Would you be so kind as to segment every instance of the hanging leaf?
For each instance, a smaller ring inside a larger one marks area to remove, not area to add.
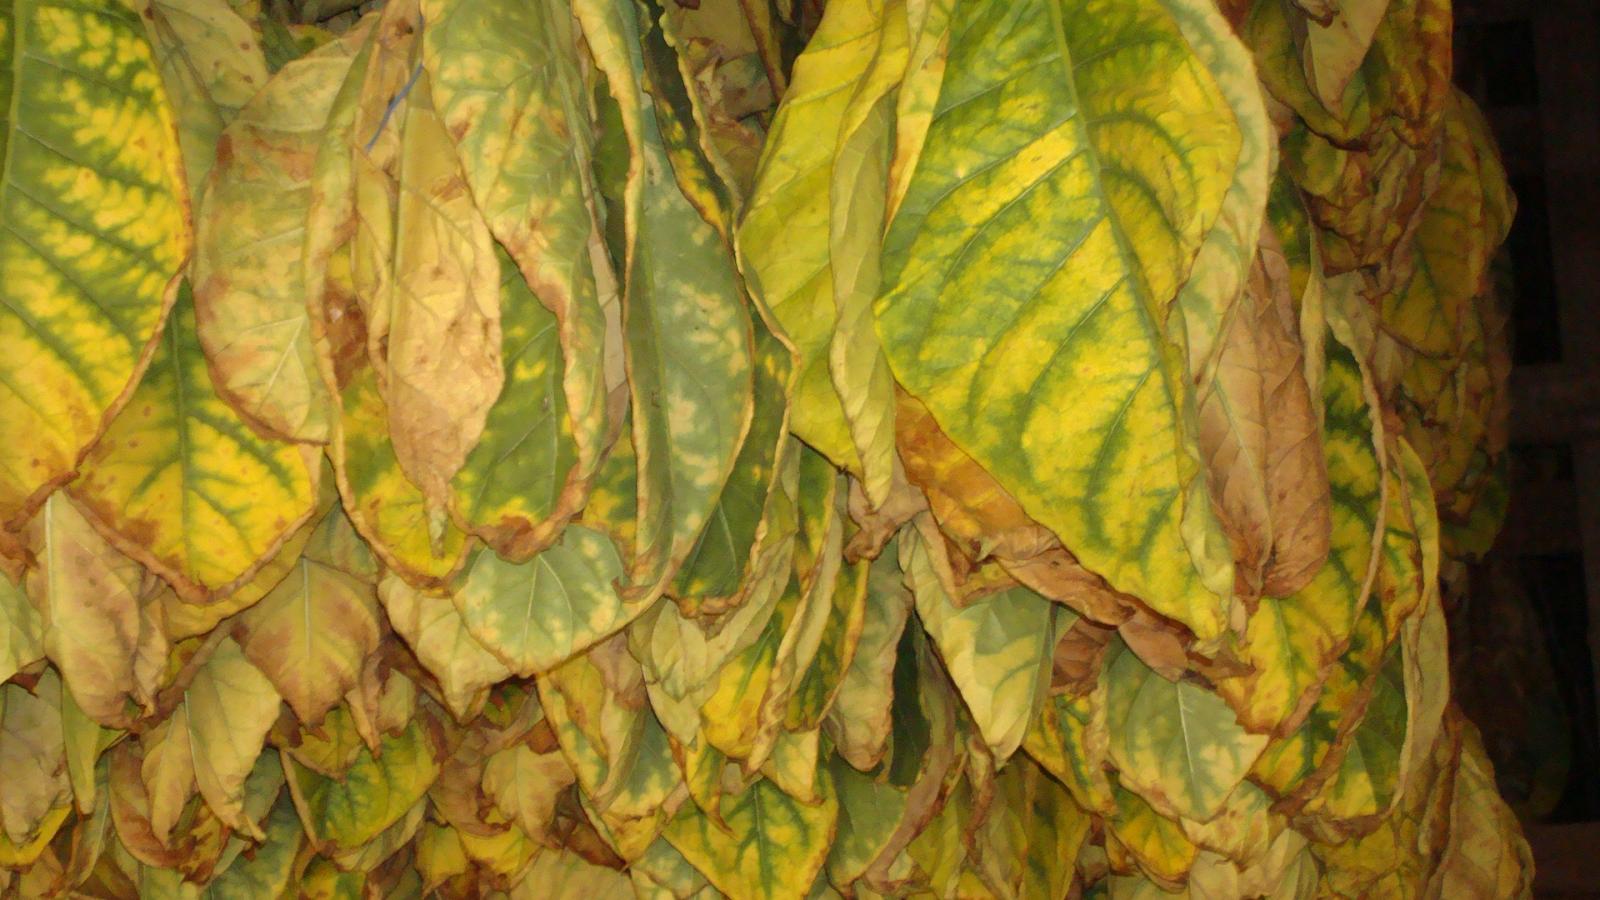
[[[173,116],[163,94],[157,63],[135,8],[109,0],[75,6],[25,5],[7,8],[0,22],[4,35],[0,65],[9,75],[0,85],[7,113],[0,130],[4,173],[0,188],[6,226],[0,240],[0,265],[6,273],[0,338],[10,350],[0,373],[0,421],[8,451],[0,468],[0,525],[14,533],[53,488],[71,479],[79,460],[122,407],[147,364],[176,289],[175,278],[189,251],[188,199]]]
[[[197,337],[192,299],[185,285],[144,380],[86,460],[70,492],[114,544],[167,580],[181,595],[200,602],[224,595],[248,580],[315,510],[316,472],[305,453],[293,446],[262,439],[213,389]]]
[[[1231,572],[1208,551],[1190,563],[1190,548],[1203,546],[1211,510],[1187,495],[1194,475],[1171,438],[1179,414],[1162,343],[1164,312],[1216,213],[1238,156],[1237,126],[1218,89],[1165,11],[1153,3],[1124,3],[1067,12],[1046,4],[956,10],[948,69],[915,177],[885,241],[885,292],[877,303],[878,329],[896,378],[932,412],[944,432],[995,475],[1033,517],[1057,533],[1085,566],[1211,641],[1221,633]],[[1128,91],[1117,54],[1141,47],[1136,71],[1154,87],[1146,92]],[[1031,110],[1027,119],[1001,113],[1011,97]]]

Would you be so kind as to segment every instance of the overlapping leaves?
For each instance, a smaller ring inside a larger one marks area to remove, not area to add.
[[[404,0],[338,12],[197,1],[18,3],[0,12],[5,294],[0,329],[16,350],[0,369],[0,768],[19,773],[0,794],[0,889],[25,895],[406,896],[940,896],[1509,894],[1527,891],[1530,864],[1471,727],[1449,703],[1439,568],[1493,538],[1507,365],[1489,265],[1513,208],[1484,122],[1448,84],[1443,1],[1057,0],[754,4],[725,0]]]

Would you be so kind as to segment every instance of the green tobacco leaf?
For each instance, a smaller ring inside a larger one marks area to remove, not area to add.
[[[169,101],[175,112],[188,183],[197,199],[216,158],[218,137],[235,116],[269,80],[268,67],[257,36],[250,23],[229,4],[199,0],[154,0],[136,5],[141,11]]]
[[[1322,817],[1322,826],[1336,828],[1352,820],[1373,819],[1387,811],[1403,786],[1400,780],[1402,750],[1407,737],[1408,710],[1403,677],[1403,655],[1395,649],[1390,655],[1380,671],[1360,723],[1345,739],[1349,743],[1342,759],[1330,778],[1302,809],[1303,814]]]
[[[197,673],[184,695],[190,747],[194,755],[194,777],[205,800],[217,817],[235,830],[257,839],[262,836],[254,819],[245,814],[245,784],[264,745],[266,735],[278,717],[281,701],[270,680],[255,667],[232,640],[221,641]]]
[[[456,485],[458,510],[512,556],[522,559],[552,540],[561,523],[581,506],[602,454],[606,431],[604,362],[605,332],[595,266],[605,266],[594,217],[591,166],[594,145],[574,24],[567,5],[549,1],[510,5],[450,0],[429,0],[421,5],[426,24],[423,55],[441,118],[456,144],[473,198],[525,281],[502,288],[502,318],[506,387],[488,416],[482,441],[466,464]]]
[[[305,250],[315,165],[334,106],[360,44],[347,38],[284,67],[243,109],[220,137],[213,176],[204,186],[196,217],[196,246],[191,268],[199,338],[211,364],[217,390],[252,422],[284,438],[320,442],[328,440],[332,414],[330,395],[316,368],[306,296]]]
[[[905,11],[898,2],[837,4],[827,11],[807,52],[795,61],[791,82],[765,141],[756,183],[737,237],[743,271],[796,345],[799,359],[792,428],[797,435],[841,466],[860,472],[859,459],[840,398],[829,371],[830,351],[838,313],[830,246],[833,182],[846,180],[843,170],[835,176],[835,156],[855,89],[867,79],[886,31],[897,31],[903,57]],[[837,339],[858,350],[859,325]],[[839,274],[847,284],[856,285],[854,270]],[[879,231],[862,235],[875,244],[882,230],[880,211]],[[859,201],[871,204],[870,188]]]
[[[1204,822],[1215,815],[1258,758],[1267,742],[1266,736],[1250,734],[1241,727],[1232,709],[1216,694],[1188,681],[1169,682],[1145,665],[1138,656],[1120,645],[1120,640],[1110,650],[1103,677],[1108,687],[1106,697],[1110,760],[1118,767],[1120,783],[1169,818],[1184,817]]]
[[[80,458],[123,404],[143,371],[175,290],[173,280],[189,251],[188,203],[178,140],[153,53],[136,9],[114,0],[93,0],[79,5],[10,4],[0,14],[0,142],[0,219],[0,267],[6,274],[0,293],[0,342],[9,349],[0,368],[0,436],[7,449],[0,467],[0,527],[16,532],[49,490],[70,478]]]
[[[214,391],[197,336],[192,299],[184,286],[148,372],[128,403],[87,457],[70,491],[121,549],[162,576],[185,597],[199,602],[225,595],[248,579],[315,510],[316,474],[307,455],[294,446],[263,439]]]
[[[1069,8],[1041,1],[957,9],[941,95],[915,173],[885,243],[885,292],[877,303],[878,331],[896,376],[959,446],[991,471],[1031,516],[1057,533],[1086,567],[1211,641],[1221,634],[1232,575],[1202,537],[1217,527],[1194,478],[1193,463],[1172,439],[1181,415],[1163,337],[1166,312],[1231,182],[1241,138],[1225,99],[1164,8],[1156,2],[1095,3]]]
[[[289,887],[293,874],[293,864],[303,842],[303,830],[290,797],[285,792],[275,803],[263,828],[264,841],[252,850],[249,858],[239,858],[206,887],[204,895],[209,900],[241,900],[282,895]]]
[[[364,747],[356,761],[341,779],[327,778],[291,760],[286,760],[287,781],[308,836],[320,847],[335,850],[355,850],[380,835],[386,829],[402,820],[427,790],[439,772],[436,747],[423,721],[413,721],[399,734],[383,738],[378,755]]]
[[[750,425],[753,358],[751,322],[729,251],[716,229],[702,219],[673,177],[655,110],[642,90],[636,12],[630,0],[588,0],[577,5],[577,14],[618,109],[630,150],[625,202],[626,232],[623,325],[632,402],[633,439],[639,462],[636,556],[629,580],[651,599],[663,590],[706,526]]]
[[[327,552],[329,534],[350,528],[337,509],[324,518],[300,559],[278,585],[239,617],[232,629],[246,656],[267,676],[303,724],[315,725],[356,685],[365,660],[379,649],[380,618],[373,584],[340,566],[341,561]]]
[[[722,810],[726,832],[691,803],[665,829],[664,837],[720,891],[735,898],[804,898],[826,859],[836,830],[839,805],[830,779],[824,770],[818,772],[819,802],[813,805],[800,804],[766,780],[758,780],[739,794],[723,797]]]
[[[932,638],[953,680],[997,762],[1006,760],[1020,745],[1047,694],[1054,604],[1025,587],[1014,587],[958,607],[941,585],[924,543],[914,543],[907,564],[907,579],[913,591],[919,620]]]
[[[453,597],[467,631],[517,675],[525,676],[545,672],[620,630],[643,611],[647,603],[641,599],[625,600],[619,593],[618,583],[623,576],[622,562],[608,537],[576,524],[565,529],[560,541],[524,563],[509,563],[486,549],[474,557]]]

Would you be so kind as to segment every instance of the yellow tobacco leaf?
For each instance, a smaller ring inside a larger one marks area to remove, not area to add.
[[[186,598],[200,602],[225,595],[251,577],[314,511],[317,496],[316,475],[308,450],[262,438],[215,392],[196,335],[192,301],[185,286],[146,375],[127,405],[88,455],[70,491],[115,545],[159,574]]]
[[[857,86],[868,92],[856,114],[864,119],[874,113],[873,91],[881,94],[895,76],[887,65],[874,69],[875,53],[885,44],[888,56],[905,56],[905,11],[902,2],[843,3],[826,11],[808,50],[795,61],[789,86],[763,147],[762,161],[737,241],[744,273],[797,346],[799,360],[792,427],[795,433],[838,465],[862,474],[855,439],[830,367],[830,342],[837,342],[846,383],[857,382],[857,390],[871,389],[872,336],[862,333],[855,299],[847,334],[839,312],[850,299],[834,297],[838,280],[870,294],[876,287],[862,282],[858,271],[833,272],[831,235],[851,227],[863,229],[856,237],[875,245],[880,241],[883,211],[878,209],[879,225],[832,223],[834,216],[852,212],[848,193],[832,200],[835,182],[842,191],[847,183],[847,169],[834,167],[840,144],[867,122],[847,133],[847,118]],[[862,436],[885,429],[862,417],[892,413],[870,403],[873,395],[851,392]],[[866,443],[879,454],[873,473],[882,479],[882,437]],[[869,184],[858,201],[871,204],[873,189]],[[877,247],[854,251],[867,254],[875,267]],[[869,132],[861,134],[870,149],[874,138]],[[861,364],[869,370],[851,374]]]
[[[15,682],[0,686],[0,765],[6,773],[6,790],[0,793],[0,829],[13,848],[23,848],[45,832],[53,833],[65,816],[51,814],[55,810],[70,811],[71,803],[59,710],[60,693],[65,689],[55,674],[47,672],[30,691]]]
[[[238,617],[231,630],[247,657],[265,674],[304,724],[315,725],[356,683],[365,659],[379,649],[380,619],[374,585],[339,567],[335,561],[320,553],[315,534],[303,554],[279,584]],[[341,512],[333,511],[319,524],[318,531],[324,532],[345,526]]]
[[[263,836],[256,821],[245,812],[245,784],[265,743],[266,735],[278,717],[281,701],[270,680],[252,664],[232,639],[219,642],[184,694],[189,741],[194,760],[194,775],[200,792],[216,816],[233,829],[258,840]]]
[[[113,726],[124,726],[130,717],[125,706],[128,697],[144,698],[136,654],[149,623],[142,614],[141,585],[144,573],[140,566],[117,551],[94,529],[66,496],[56,495],[47,501],[30,526],[30,546],[40,565],[29,571],[25,585],[31,602],[40,611],[44,649],[82,710],[96,721]]]
[[[6,226],[0,236],[0,269],[6,273],[0,296],[0,343],[8,348],[0,373],[0,530],[17,531],[50,490],[70,478],[79,460],[124,402],[146,365],[175,290],[174,278],[189,252],[188,202],[177,137],[153,54],[136,9],[115,0],[96,0],[80,5],[21,4],[7,7],[0,17],[0,68],[10,73],[0,89],[0,104],[9,110],[0,128],[0,201]]]
[[[351,246],[355,290],[366,315],[367,344],[386,406],[388,430],[399,466],[422,492],[431,528],[437,531],[448,508],[450,482],[480,438],[486,417],[504,383],[499,304],[500,280],[493,239],[475,202],[447,127],[433,107],[429,75],[421,70],[412,34],[421,26],[419,15],[411,4],[385,6],[373,65],[368,69],[354,123],[357,228]]]
[[[138,0],[130,5],[139,10],[157,60],[168,99],[174,110],[191,196],[198,200],[215,159],[218,137],[246,103],[269,82],[269,71],[256,29],[231,4],[191,0]]]
[[[1165,337],[1166,312],[1219,208],[1237,162],[1240,140],[1235,115],[1169,12],[1156,1],[1062,8],[1046,3],[958,8],[940,98],[915,175],[885,240],[885,291],[876,306],[878,332],[897,379],[931,411],[937,423],[1092,571],[1211,641],[1221,636],[1233,574],[1204,537],[1216,529],[1190,461],[1173,438],[1181,410]],[[1129,89],[1126,78],[1148,79],[1151,91]]]
[[[332,418],[331,398],[317,371],[310,331],[303,252],[306,246],[316,161],[334,105],[366,32],[365,28],[285,66],[239,113],[217,142],[215,168],[197,208],[195,256],[191,264],[198,332],[219,391],[250,421],[286,439],[326,442]]]

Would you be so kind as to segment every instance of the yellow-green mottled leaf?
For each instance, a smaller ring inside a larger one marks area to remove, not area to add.
[[[601,533],[574,524],[564,531],[560,540],[525,563],[510,563],[485,550],[474,557],[453,597],[467,631],[517,675],[526,676],[547,671],[626,626],[648,605],[642,600],[625,600],[619,593],[619,580],[623,578],[622,563],[609,539]]]
[[[136,9],[114,0],[83,3],[11,2],[0,14],[0,152],[0,269],[6,273],[0,296],[0,343],[8,348],[0,376],[0,526],[14,532],[51,489],[69,479],[81,457],[120,408],[145,367],[173,294],[172,282],[189,252],[188,202],[177,136],[155,59]]]
[[[378,390],[375,372],[364,365],[341,392],[342,417],[329,450],[339,482],[340,494],[353,524],[385,564],[414,580],[440,585],[465,562],[468,546],[468,536],[446,521],[436,547],[431,538],[426,503],[421,490],[403,473],[388,437],[386,404]]]
[[[568,660],[538,681],[539,699],[585,795],[591,803],[604,807],[610,803],[628,775],[646,724],[640,710],[626,702],[611,688],[595,663],[596,651]]]
[[[647,900],[715,900],[723,896],[664,838],[653,842],[644,855],[630,863],[629,869],[635,896]]]
[[[549,0],[513,5],[459,0],[428,0],[421,5],[426,24],[423,55],[440,116],[459,150],[467,183],[494,236],[509,253],[525,282],[502,291],[506,386],[485,424],[484,437],[457,481],[458,505],[469,495],[475,503],[463,511],[475,526],[494,529],[498,542],[520,559],[550,542],[562,521],[580,507],[600,460],[606,433],[603,320],[595,266],[607,267],[595,221],[591,164],[593,140],[575,23],[568,5]],[[536,446],[540,455],[508,465],[508,453],[532,457]]]
[[[330,860],[320,857],[313,857],[300,877],[299,895],[307,900],[359,900],[365,896],[366,874],[359,871],[343,871]]]
[[[1380,313],[1386,331],[1418,352],[1438,357],[1457,352],[1462,319],[1483,288],[1493,254],[1506,235],[1509,218],[1503,214],[1509,203],[1503,172],[1492,148],[1473,139],[1485,127],[1471,100],[1458,91],[1452,97],[1442,122],[1438,182],[1422,210],[1405,268],[1412,273],[1404,285],[1383,295]]]
[[[759,309],[752,318],[755,340],[753,408],[750,430],[705,527],[685,561],[668,593],[688,608],[707,602],[737,600],[752,589],[752,580],[760,577],[762,557],[785,530],[783,498],[774,495],[783,490],[781,479],[791,458],[800,454],[800,446],[788,435],[789,403],[795,366],[795,352],[785,338],[768,325],[766,314]]]
[[[674,180],[653,105],[642,91],[637,12],[630,0],[586,0],[575,9],[619,113],[631,152],[624,203],[626,230],[623,326],[632,408],[633,439],[639,462],[636,556],[629,580],[651,600],[664,589],[705,528],[750,425],[753,366],[752,324],[729,249],[715,229],[701,217]]]
[[[792,427],[795,433],[838,465],[860,472],[859,456],[830,370],[830,348],[838,317],[830,242],[834,212],[831,196],[836,175],[835,161],[852,95],[867,80],[880,42],[898,37],[901,56],[905,42],[904,7],[897,2],[836,4],[827,11],[807,51],[794,62],[790,85],[768,132],[755,185],[737,239],[743,271],[796,345],[799,358]],[[839,335],[850,363],[859,363],[860,322],[852,322],[853,331]],[[882,233],[860,225],[864,239],[876,243]],[[856,271],[845,271],[839,277],[854,287]],[[876,249],[858,250],[876,259]],[[845,205],[850,198],[842,195],[837,202]],[[865,294],[876,286],[860,285]]]
[[[1261,753],[1267,738],[1244,731],[1232,709],[1216,694],[1188,681],[1169,682],[1145,665],[1136,654],[1114,644],[1105,670],[1109,757],[1118,769],[1121,784],[1168,817],[1182,816],[1203,821],[1215,815]]]
[[[512,900],[534,900],[548,896],[553,885],[576,897],[602,898],[630,896],[630,880],[626,873],[592,863],[576,853],[568,850],[544,849],[534,858],[510,893]]]
[[[335,103],[360,44],[343,39],[284,67],[241,111],[219,138],[216,166],[197,207],[195,255],[191,265],[199,339],[209,359],[219,392],[253,423],[285,438],[318,442],[327,441],[332,417],[331,397],[316,368],[306,296],[305,251],[316,161]]]
[[[808,665],[804,667],[790,695],[785,716],[785,727],[791,730],[816,728],[826,715],[841,688],[845,673],[853,662],[864,630],[869,600],[870,565],[867,559],[841,566],[833,589],[826,622],[821,625],[820,641]]]
[[[285,792],[273,806],[263,828],[264,841],[252,849],[248,857],[241,856],[206,887],[203,897],[218,900],[252,900],[258,898],[282,896],[288,889],[293,875],[293,864],[302,844],[303,830],[290,797]]]
[[[1054,605],[1028,588],[1016,587],[972,601],[962,608],[942,588],[925,545],[920,540],[912,546],[906,576],[915,596],[918,618],[935,643],[951,677],[996,759],[1004,762],[1019,747],[1047,692]]]
[[[838,794],[839,820],[836,838],[830,848],[827,863],[827,875],[834,884],[848,885],[860,878],[882,853],[893,836],[907,808],[907,791],[902,788],[863,773],[844,761],[843,757],[838,757],[828,766]]]
[[[557,319],[535,297],[512,262],[500,250],[502,352],[507,382],[486,419],[483,434],[452,482],[455,509],[465,528],[485,537],[505,556],[519,560],[549,544],[584,498],[587,484],[580,468],[566,393],[562,390],[563,350]]]
[[[1055,532],[1086,567],[1211,641],[1221,634],[1232,574],[1200,537],[1216,528],[1190,458],[1174,438],[1181,411],[1171,353],[1163,343],[1166,312],[1222,202],[1238,157],[1240,137],[1224,97],[1162,3],[1145,1],[1068,5],[1042,1],[957,8],[941,94],[916,171],[885,242],[885,293],[877,302],[878,331],[897,379],[931,411],[941,428],[1016,497],[1028,514]]]
[[[315,510],[317,473],[301,448],[261,438],[214,390],[198,340],[192,299],[184,286],[147,373],[125,407],[87,457],[70,491],[115,545],[162,576],[188,599],[203,600],[226,594],[247,580]]]
[[[1397,794],[1403,787],[1399,779],[1403,746],[1407,736],[1408,711],[1403,676],[1403,655],[1392,651],[1379,674],[1359,724],[1344,740],[1348,743],[1342,759],[1330,778],[1302,809],[1303,814],[1321,816],[1324,820],[1321,826],[1335,828],[1350,820],[1373,819],[1388,811]]]
[[[894,141],[895,92],[907,65],[909,52],[905,9],[898,3],[866,4],[880,20],[870,65],[850,92],[840,125],[829,188],[829,268],[838,320],[828,348],[828,369],[848,424],[867,497],[875,507],[888,501],[894,480],[894,381],[873,329],[872,305],[881,285],[881,236],[885,228],[890,159]]]
[[[722,812],[728,831],[721,830],[695,806],[688,804],[663,832],[668,841],[722,892],[733,898],[805,898],[825,861],[836,830],[839,807],[830,778],[825,770],[818,772],[819,803],[805,806],[763,779],[756,781],[740,794],[723,797]]]
[[[52,496],[32,521],[29,544],[40,565],[28,571],[25,586],[43,627],[43,647],[82,710],[99,723],[116,726],[126,724],[129,713],[125,706],[128,697],[148,706],[151,686],[141,676],[136,654],[149,624],[141,609],[140,586],[144,573],[140,566],[107,544],[66,496]]]
[[[184,693],[190,746],[194,754],[194,775],[201,794],[218,818],[237,831],[258,839],[262,836],[255,821],[244,813],[245,785],[280,709],[280,699],[269,679],[256,668],[232,640],[223,640],[218,644]]]
[[[7,681],[18,671],[44,657],[43,626],[38,612],[19,584],[14,584],[10,578],[0,572],[0,683]]]
[[[1112,805],[1111,787],[1105,773],[1109,750],[1109,735],[1105,709],[1106,685],[1101,680],[1090,693],[1080,696],[1057,694],[1042,703],[1038,719],[1026,734],[1023,747],[1029,755],[1054,776],[1064,783],[1081,807],[1107,813]]]
[[[1311,705],[1330,665],[1347,643],[1372,581],[1374,540],[1382,510],[1380,462],[1374,444],[1375,423],[1363,390],[1361,374],[1351,354],[1340,345],[1330,343],[1323,384],[1325,417],[1322,437],[1330,487],[1331,538],[1328,558],[1305,587],[1289,597],[1263,597],[1245,629],[1241,658],[1255,668],[1250,674],[1218,680],[1218,692],[1239,712],[1241,720],[1254,730],[1284,733],[1296,727]]]
[[[213,165],[219,136],[250,99],[268,83],[269,71],[257,35],[251,24],[227,3],[210,0],[153,0],[133,4],[142,14],[168,98],[174,110],[188,182],[194,199],[198,199]]]
[[[1180,880],[1194,861],[1198,850],[1186,837],[1177,823],[1164,817],[1138,795],[1118,787],[1115,791],[1116,815],[1108,820],[1108,829],[1117,841],[1149,875],[1170,882]]]
[[[469,720],[482,708],[491,686],[512,676],[512,672],[469,633],[459,611],[451,599],[418,590],[391,573],[386,575],[379,586],[379,593],[393,628],[404,638],[425,668],[439,680],[446,704],[459,721]]]
[[[390,826],[400,821],[425,793],[439,772],[435,746],[422,721],[412,721],[399,734],[383,738],[378,755],[364,748],[352,767],[339,780],[326,777],[286,759],[286,775],[303,825],[316,846],[334,850],[355,850],[372,840]]]

